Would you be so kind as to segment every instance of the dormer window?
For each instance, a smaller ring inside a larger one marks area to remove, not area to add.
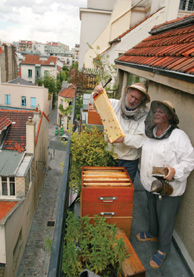
[[[8,118],[6,117],[2,117],[0,120],[0,148],[1,148],[6,137],[9,131],[10,125],[11,127],[12,121]]]
[[[6,177],[2,176],[1,179],[0,195],[5,196],[15,196],[15,177]]]

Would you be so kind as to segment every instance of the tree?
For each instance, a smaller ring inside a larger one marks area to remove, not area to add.
[[[37,82],[38,84],[38,86],[40,86],[44,85],[45,88],[48,88],[49,94],[53,93],[53,106],[57,99],[57,94],[60,89],[57,86],[57,80],[52,76],[48,74],[43,77],[39,78]]]
[[[101,82],[103,86],[111,77],[116,76],[117,70],[116,66],[115,65],[110,63],[109,59],[109,55],[103,55],[97,52],[98,50],[99,52],[100,48],[98,45],[96,51],[95,50],[89,43],[87,43],[88,47],[94,51],[96,55],[96,56],[93,60],[94,67],[97,69],[97,83]],[[113,82],[108,86],[107,85],[106,90],[117,90],[118,88],[118,84]]]

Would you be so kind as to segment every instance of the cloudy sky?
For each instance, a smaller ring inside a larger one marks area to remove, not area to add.
[[[86,8],[87,4],[87,0],[0,0],[0,42],[10,42],[22,40],[30,40],[44,43],[48,41],[61,42],[71,47],[74,47],[76,43],[80,43],[80,27],[81,23],[79,15],[79,8],[81,7]]]

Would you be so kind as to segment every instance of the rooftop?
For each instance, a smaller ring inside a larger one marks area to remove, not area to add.
[[[19,201],[2,201],[1,199],[0,204],[0,220],[2,220],[11,210],[18,202]]]
[[[118,64],[129,66],[136,66],[143,70],[149,70],[149,68],[154,68],[157,70],[170,71],[176,73],[177,75],[181,73],[186,74],[191,76],[194,75],[194,13],[192,15],[167,22],[164,24],[155,27],[150,31],[151,35],[147,38],[125,53],[115,61]]]
[[[34,111],[8,110],[2,110],[1,108],[0,113],[0,117],[2,122],[2,119],[6,119],[6,123],[10,123],[11,120],[11,124],[9,124],[9,131],[5,140],[2,147],[3,150],[18,150],[23,151],[25,150],[26,142],[26,123],[28,119],[28,116],[33,116]]]
[[[21,64],[31,64],[35,65],[36,64],[48,66],[54,65],[56,66],[57,61],[57,57],[49,56],[43,58],[45,59],[41,59],[41,56],[39,55],[23,55],[25,56],[25,60],[21,61]]]
[[[14,84],[18,84],[25,85],[34,86],[34,84],[33,83],[19,77],[18,78],[8,81],[8,83]],[[21,69],[18,70],[21,71]]]
[[[22,153],[18,153],[17,151],[5,150],[1,150],[0,155],[1,155],[0,164],[0,176],[15,176],[17,172],[18,168],[18,166],[21,162],[23,160],[24,154]]]
[[[70,86],[67,88],[63,89],[59,92],[59,96],[61,96],[67,98],[74,98],[75,92],[75,87],[74,86]]]

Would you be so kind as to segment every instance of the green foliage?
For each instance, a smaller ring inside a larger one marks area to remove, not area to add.
[[[72,99],[70,99],[66,98],[65,101],[69,103],[71,103],[66,107],[68,108],[64,109],[62,104],[59,105],[59,109],[63,115],[68,116],[66,115],[71,115],[72,113],[73,106],[73,102]],[[78,120],[80,120],[80,110],[83,104],[83,96],[81,95],[77,95],[76,103],[75,108],[75,118]]]
[[[80,111],[83,105],[83,95],[78,95],[78,93],[76,98],[75,113],[75,118],[78,120],[80,120]]]
[[[45,247],[48,248],[49,252],[50,253],[51,253],[53,240],[51,240],[48,238],[46,238],[45,241]]]
[[[40,86],[44,85],[45,88],[48,88],[49,93],[53,93],[53,104],[54,106],[55,101],[56,103],[58,90],[59,88],[57,86],[57,80],[52,76],[48,74],[45,75],[45,76],[37,80],[38,86]]]
[[[97,78],[97,83],[101,83],[100,82],[104,85],[111,77],[116,76],[117,69],[115,65],[110,63],[109,59],[109,55],[103,55],[96,52],[101,49],[100,48],[98,45],[95,52],[95,50],[88,42],[87,44],[90,49],[94,50],[94,51],[96,55],[95,59],[93,59],[93,61],[94,67],[98,69]],[[114,90],[118,89],[118,84],[115,83],[111,85],[113,86],[107,86],[106,89],[107,91],[111,90],[115,89]]]
[[[66,109],[64,109],[62,104],[59,105],[59,109],[63,115],[68,116],[66,115],[71,115],[72,113],[72,109],[73,105],[71,104],[72,100],[72,99],[67,98],[66,97],[65,102],[70,103],[70,105],[68,105]]]
[[[108,150],[108,143],[104,138],[104,134],[98,131],[96,127],[94,127],[89,131],[86,129],[81,132],[82,133],[74,132],[71,135],[71,151],[72,161],[70,173],[70,182],[69,184],[71,188],[79,193],[81,188],[81,166],[115,166],[115,160],[116,156],[112,148]]]
[[[109,276],[116,277],[121,270],[122,264],[125,258],[129,256],[127,253],[123,239],[117,239],[117,226],[107,223],[103,217],[95,215],[94,220],[94,224],[91,224],[89,218],[86,216],[80,219],[76,218],[72,212],[69,212],[66,223],[67,225],[67,231],[64,238],[63,257],[62,266],[62,270],[66,275],[68,277],[77,276],[85,269],[91,270],[93,272],[102,276]]]

